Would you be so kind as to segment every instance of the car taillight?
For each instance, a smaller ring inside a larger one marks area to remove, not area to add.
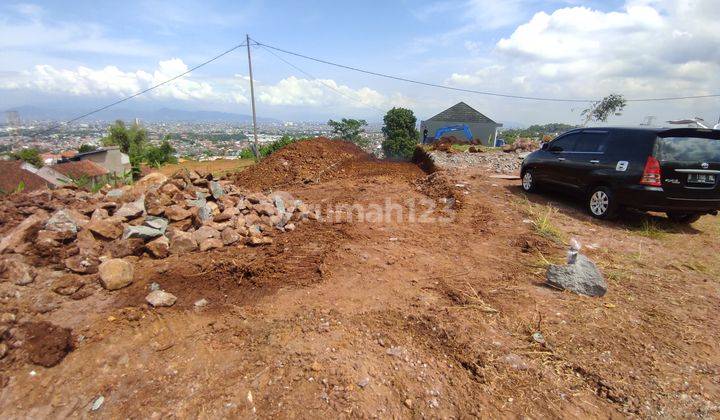
[[[661,173],[660,164],[658,160],[653,156],[649,156],[646,162],[640,183],[645,185],[654,186],[658,187],[662,185],[661,180]]]

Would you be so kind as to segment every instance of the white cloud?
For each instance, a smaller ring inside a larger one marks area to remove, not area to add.
[[[65,69],[46,64],[36,66],[30,71],[0,73],[0,90],[33,90],[48,94],[118,98],[128,96],[170,79],[187,71],[189,67],[180,59],[175,58],[158,62],[157,68],[151,71],[142,70],[124,71],[116,66],[108,66],[96,69],[82,66],[72,69]],[[373,108],[412,103],[400,94],[388,97],[368,87],[352,88],[330,79],[307,79],[290,76],[272,84],[256,82],[257,101],[272,106],[294,106],[334,108]],[[191,73],[142,95],[137,99],[167,99],[183,101],[200,101],[218,103],[249,104],[247,92],[248,76],[237,74],[230,78],[199,79]]]
[[[292,76],[281,80],[277,84],[260,86],[258,100],[269,105],[311,106],[327,106],[340,105],[358,108],[388,106],[389,98],[372,89],[365,87],[355,89],[339,84],[331,79],[305,79]]]
[[[126,72],[115,66],[107,66],[98,70],[82,66],[74,69],[60,69],[48,64],[34,66],[32,70],[19,73],[7,73],[0,80],[0,89],[30,89],[52,94],[67,94],[79,96],[104,96],[121,97],[130,95],[170,79],[187,71],[189,67],[180,59],[176,58],[159,62],[157,68],[151,72],[140,70]],[[159,87],[148,93],[147,97],[163,99],[209,101],[239,103],[247,103],[244,87],[238,82],[237,78],[216,80],[214,84],[193,79],[191,73],[170,83]]]
[[[720,18],[716,0],[641,1],[628,1],[621,10],[605,12],[584,7],[564,7],[551,13],[539,12],[507,36],[498,41],[491,59],[503,63],[505,70],[485,77],[492,67],[482,67],[474,72],[453,73],[446,82],[456,85],[486,87],[498,91],[507,91],[522,85],[525,91],[531,86],[534,94],[561,97],[597,98],[612,92],[620,92],[628,97],[679,96],[687,94],[717,93],[720,82],[720,26],[715,19]]]

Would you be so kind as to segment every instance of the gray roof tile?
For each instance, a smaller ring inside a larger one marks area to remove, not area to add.
[[[427,120],[428,121],[439,121],[465,123],[474,123],[497,124],[496,122],[463,102],[460,102],[455,105],[443,111]]]

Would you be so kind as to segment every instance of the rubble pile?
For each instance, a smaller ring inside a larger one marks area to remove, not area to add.
[[[531,152],[539,149],[539,144],[536,142],[529,139],[519,139],[511,144],[507,144],[502,147],[503,152],[509,153],[512,152]]]
[[[484,167],[495,173],[502,174],[518,174],[523,159],[527,153],[510,153],[488,152],[479,153],[477,152],[447,153],[439,151],[433,151],[429,153],[436,167],[447,169],[452,168],[459,168]]]
[[[132,282],[132,265],[128,268],[122,258],[132,256],[162,259],[172,255],[239,245],[257,246],[272,243],[275,232],[291,231],[303,220],[317,217],[305,204],[282,192],[270,196],[246,193],[228,181],[214,180],[212,175],[183,170],[170,178],[158,173],[150,174],[133,185],[117,189],[105,189],[95,194],[70,188],[32,193],[18,199],[14,205],[3,205],[6,213],[11,207],[24,219],[12,228],[4,228],[4,236],[0,242],[0,253],[11,254],[4,257],[0,266],[0,275],[18,284],[32,283],[34,267],[39,265],[80,275],[100,273],[100,284],[111,290],[123,287]],[[18,218],[5,215],[10,220]]]

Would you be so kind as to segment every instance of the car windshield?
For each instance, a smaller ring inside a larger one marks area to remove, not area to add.
[[[703,138],[687,137],[667,137],[660,139],[660,155],[662,160],[669,161],[683,161],[720,162],[720,140]]]

